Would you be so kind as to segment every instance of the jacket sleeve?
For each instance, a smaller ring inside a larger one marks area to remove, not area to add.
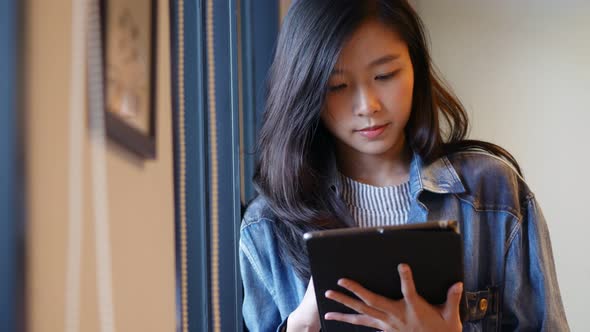
[[[242,312],[245,323],[249,331],[254,332],[260,332],[279,331],[283,330],[286,322],[282,322],[278,308],[274,300],[274,296],[272,288],[267,283],[269,282],[264,277],[256,248],[249,233],[243,229],[241,235],[239,245],[239,254],[241,275],[244,289],[244,298],[242,306]]]
[[[522,222],[516,225],[509,239],[506,260],[503,299],[502,331],[569,331],[558,284],[548,229],[543,215],[534,198],[533,196],[527,200]]]

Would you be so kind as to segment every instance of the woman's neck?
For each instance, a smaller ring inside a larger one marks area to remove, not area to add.
[[[342,174],[359,182],[375,186],[395,186],[409,181],[409,172],[412,155],[411,150],[405,143],[401,147],[382,154],[369,154],[349,153],[352,151],[340,151],[337,155],[337,161],[339,170]],[[342,156],[348,156],[343,159]]]

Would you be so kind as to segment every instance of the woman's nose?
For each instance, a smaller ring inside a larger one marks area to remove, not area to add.
[[[356,96],[355,107],[355,115],[362,116],[368,116],[372,115],[380,110],[380,106],[379,99],[371,87],[360,87],[357,92]]]

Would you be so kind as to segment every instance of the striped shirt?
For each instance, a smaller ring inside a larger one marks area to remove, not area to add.
[[[346,204],[353,218],[359,227],[368,227],[406,224],[410,207],[410,186],[408,182],[395,186],[378,187],[366,184],[356,181],[341,174],[342,192],[342,198]]]

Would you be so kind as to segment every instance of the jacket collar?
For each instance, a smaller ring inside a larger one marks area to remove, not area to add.
[[[456,171],[449,160],[446,156],[437,159],[429,164],[425,164],[420,156],[414,152],[410,166],[410,190],[413,198],[417,199],[421,192],[425,190],[434,193],[442,194],[451,193],[461,193],[465,192],[465,188]],[[330,170],[331,178],[330,185],[332,189],[339,193],[341,186],[340,180],[334,158],[331,171]]]
[[[451,193],[461,193],[465,192],[465,188],[456,171],[449,160],[446,156],[437,159],[429,164],[425,164],[422,159],[417,153],[413,153],[410,169],[410,189],[413,198],[417,198],[420,193],[425,190],[434,193],[442,194]]]

